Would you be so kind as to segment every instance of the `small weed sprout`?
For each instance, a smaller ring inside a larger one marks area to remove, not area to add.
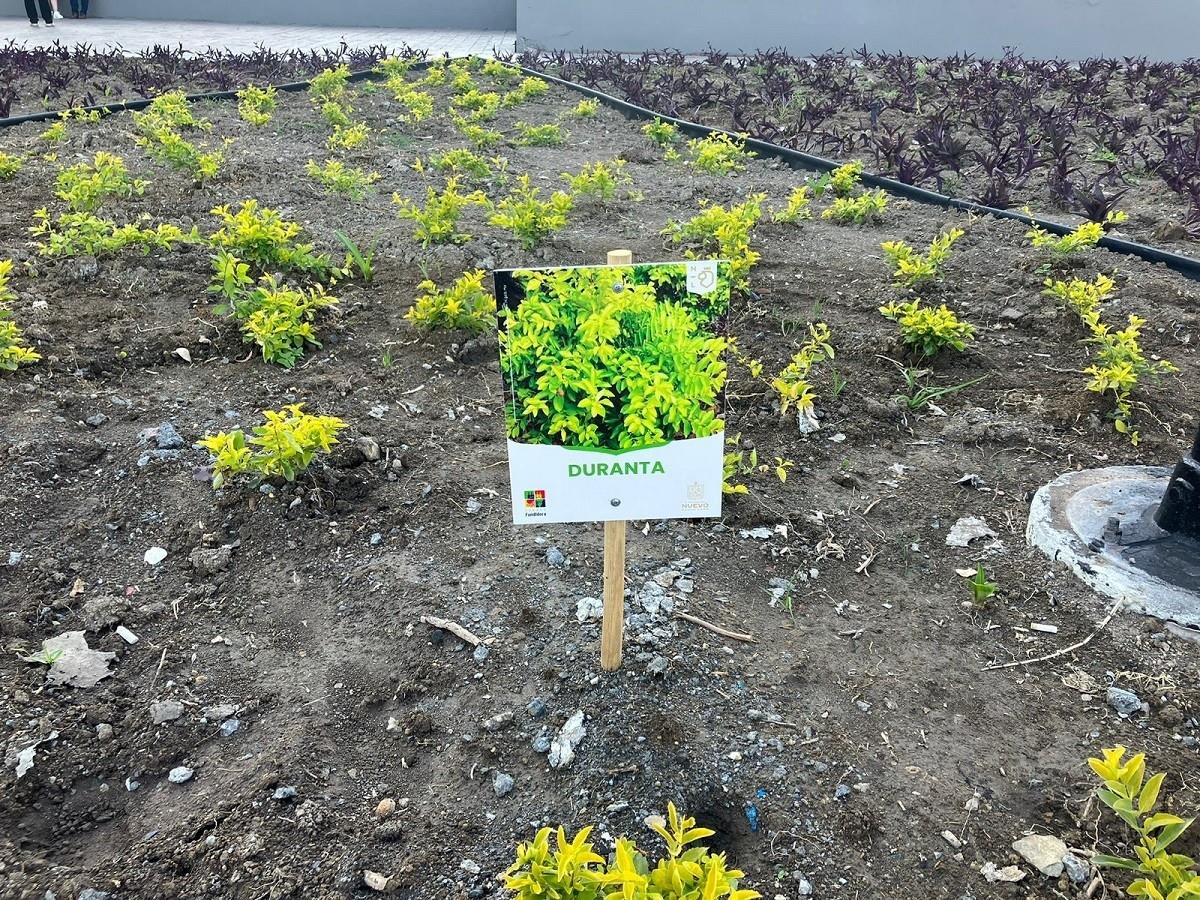
[[[20,170],[24,162],[21,157],[0,151],[0,182],[12,180]]]
[[[1059,237],[1035,225],[1025,234],[1035,249],[1046,249],[1056,256],[1067,256],[1096,245],[1104,235],[1105,230],[1102,223],[1088,222],[1081,225],[1065,236]]]
[[[458,221],[463,210],[472,205],[485,206],[488,200],[482,192],[476,190],[466,194],[459,193],[457,177],[447,178],[445,189],[440,193],[433,187],[427,188],[425,206],[421,206],[409,199],[394,193],[393,201],[398,207],[399,217],[414,222],[413,237],[425,247],[435,244],[450,243],[463,243],[470,240],[471,235],[458,231]]]
[[[143,193],[146,182],[139,180],[131,179],[122,158],[102,151],[96,153],[92,162],[83,162],[60,171],[56,179],[56,196],[75,212],[92,212],[106,199],[112,197],[126,198]]]
[[[855,197],[836,197],[830,205],[822,212],[822,218],[829,219],[838,224],[854,224],[879,223],[888,204],[887,194],[881,189],[867,192]]]
[[[686,245],[685,256],[690,259],[717,257],[729,260],[731,285],[735,291],[748,290],[750,271],[761,256],[750,248],[750,236],[762,213],[762,205],[765,200],[765,194],[753,194],[741,204],[725,208],[716,204],[705,207],[699,215],[684,223],[669,221],[662,233],[677,245]]]
[[[689,165],[699,171],[714,175],[727,175],[744,170],[747,161],[754,156],[745,149],[745,135],[740,135],[736,138],[724,133],[714,132],[704,138],[689,140],[687,145],[690,156]]]
[[[803,220],[812,219],[811,207],[811,199],[808,185],[803,185],[795,188],[789,196],[786,207],[773,213],[772,222],[783,224],[793,224]]]
[[[826,323],[816,323],[809,326],[810,337],[795,354],[786,367],[769,383],[779,399],[781,415],[786,415],[791,408],[795,408],[799,417],[803,419],[815,420],[814,398],[808,376],[813,366],[822,360],[834,358],[835,352],[831,342],[831,331]]]
[[[654,121],[643,126],[642,131],[651,141],[665,150],[673,148],[681,139],[677,127],[673,124],[656,117]]]
[[[237,475],[253,475],[257,480],[280,478],[290,482],[307,469],[319,453],[327,454],[338,441],[337,436],[348,424],[336,417],[313,415],[303,412],[303,404],[292,404],[277,411],[263,410],[265,424],[254,427],[252,436],[248,438],[241,429],[209,435],[199,441],[198,445],[213,454],[213,488],[219,489]]]
[[[595,117],[599,111],[600,105],[599,100],[591,98],[581,100],[567,113],[572,117],[579,119],[590,119]]]
[[[519,134],[514,142],[520,146],[561,147],[568,136],[557,123],[551,123],[540,125],[533,125],[523,122],[515,124]]]
[[[0,371],[15,371],[19,366],[33,363],[41,359],[40,355],[25,344],[22,330],[12,321],[9,307],[14,297],[8,282],[14,266],[11,259],[0,260]]]
[[[320,165],[310,159],[306,166],[307,174],[331,192],[345,196],[355,201],[362,200],[370,191],[370,186],[380,179],[379,173],[346,166],[341,160],[331,159]]]
[[[902,341],[922,358],[931,358],[947,348],[962,352],[974,338],[975,330],[973,326],[958,319],[955,313],[944,304],[936,308],[924,306],[919,300],[892,303],[879,308],[880,313],[897,323],[900,329]]]
[[[249,84],[237,92],[239,116],[245,121],[255,126],[261,126],[270,122],[277,107],[276,90],[272,85],[264,88]]]
[[[375,271],[373,263],[376,248],[374,245],[364,253],[357,243],[341,230],[334,230],[334,236],[347,250],[347,256],[342,268],[343,273],[348,275],[356,271],[365,283],[373,282]]]
[[[528,250],[534,248],[548,237],[566,226],[568,215],[573,207],[573,198],[563,191],[554,191],[547,200],[541,200],[539,188],[531,186],[529,176],[523,175],[518,178],[518,183],[511,193],[494,206],[489,221],[491,225],[507,230],[519,238],[524,248]]]
[[[482,287],[485,274],[482,270],[475,270],[464,274],[445,290],[440,290],[432,280],[425,280],[418,287],[423,293],[404,316],[419,328],[426,330],[445,329],[478,332],[494,329],[496,321],[496,302],[494,297]]]
[[[893,276],[898,284],[912,290],[939,279],[942,268],[949,256],[951,247],[966,233],[961,229],[953,227],[951,230],[935,237],[931,243],[927,252],[922,254],[903,241],[889,241],[881,244],[881,248],[888,257],[894,267]]]
[[[573,194],[578,197],[588,197],[606,204],[614,198],[619,186],[632,184],[632,179],[625,171],[626,164],[624,160],[616,159],[609,162],[598,162],[584,165],[578,174],[573,176],[564,172],[561,177],[567,181]]]
[[[975,574],[969,584],[973,604],[981,609],[986,607],[997,590],[998,585],[990,580],[983,566],[979,563]]]

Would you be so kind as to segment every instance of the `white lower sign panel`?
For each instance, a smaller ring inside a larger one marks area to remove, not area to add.
[[[720,517],[723,476],[724,432],[705,437],[673,441],[662,446],[621,452],[508,442],[513,518],[516,524],[558,523],[590,521]]]

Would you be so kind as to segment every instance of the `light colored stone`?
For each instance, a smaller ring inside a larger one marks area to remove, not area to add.
[[[1031,834],[1014,841],[1012,845],[1013,850],[1044,875],[1051,878],[1056,878],[1062,874],[1064,867],[1063,858],[1068,851],[1066,844],[1059,838],[1047,835]]]

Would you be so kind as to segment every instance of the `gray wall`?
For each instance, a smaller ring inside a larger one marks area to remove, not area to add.
[[[515,27],[514,0],[194,0],[91,0],[90,12],[101,17],[146,19],[359,27],[451,28],[513,31]]]
[[[878,51],[901,51],[915,55],[945,55],[963,51],[990,56],[999,56],[1007,45],[1034,57],[1068,57],[1144,55],[1163,60],[1200,56],[1200,2],[1196,0],[604,0],[517,0],[518,47],[576,50],[582,47],[633,52],[667,47],[695,53],[711,45],[726,52],[781,47],[799,55],[863,47]]]

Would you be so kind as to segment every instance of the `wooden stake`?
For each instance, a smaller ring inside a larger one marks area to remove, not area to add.
[[[615,671],[621,666],[623,651],[624,599],[624,575],[626,552],[626,521],[605,521],[604,540],[604,587],[601,650],[601,666],[604,671]],[[628,250],[608,251],[607,260],[608,265],[632,265],[632,252]]]

